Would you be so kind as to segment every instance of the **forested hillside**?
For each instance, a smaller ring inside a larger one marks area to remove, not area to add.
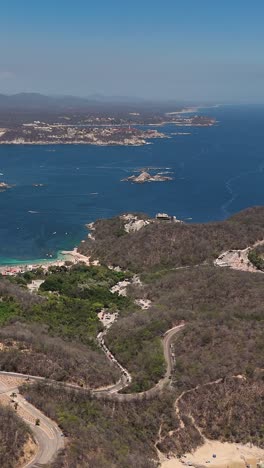
[[[104,264],[117,266],[134,271],[146,271],[158,269],[200,264],[204,262],[211,262],[224,251],[230,249],[243,249],[259,240],[263,240],[264,220],[264,207],[251,208],[231,217],[227,221],[202,224],[184,223],[177,223],[155,220],[138,231],[127,233],[124,228],[125,220],[119,217],[108,220],[100,220],[95,222],[93,235],[95,240],[89,238],[79,246],[80,252],[91,256]]]
[[[116,369],[108,361],[103,353],[99,350],[96,340],[96,336],[102,329],[102,325],[98,318],[98,313],[103,307],[114,312],[128,306],[132,302],[127,298],[111,293],[109,288],[128,275],[121,272],[115,272],[103,267],[87,267],[82,264],[68,269],[64,268],[53,269],[46,275],[38,271],[30,274],[26,273],[10,280],[0,278],[0,292],[1,296],[0,309],[0,340],[2,344],[0,351],[0,364],[1,370],[37,375],[62,381],[75,382],[81,385],[97,387],[115,382],[119,375]],[[44,280],[38,294],[31,294],[26,286],[29,281],[40,276]]]
[[[1,468],[14,468],[17,464],[19,460],[23,457],[25,444],[28,442],[31,432],[27,425],[21,421],[21,419],[15,414],[14,410],[4,407],[0,405],[0,464]]]
[[[58,423],[68,443],[52,466],[58,468],[71,466],[99,468],[124,468],[128,467],[153,468],[158,465],[158,450],[167,456],[180,456],[203,443],[203,437],[232,442],[253,443],[260,447],[264,444],[262,423],[264,327],[263,317],[264,291],[264,278],[262,270],[253,273],[217,267],[213,261],[224,250],[235,248],[243,249],[264,238],[264,207],[246,210],[221,223],[193,224],[153,221],[136,232],[126,233],[123,218],[95,222],[95,239],[82,243],[79,249],[106,264],[102,266],[70,265],[49,270],[48,274],[38,271],[8,279],[0,278],[0,366],[1,370],[34,374],[79,385],[78,391],[42,384],[24,385],[22,391],[30,401]],[[103,309],[112,312],[119,311],[119,316],[104,337],[105,343],[118,362],[127,369],[132,378],[132,382],[121,390],[119,396],[107,392],[100,398],[82,387],[92,389],[117,382],[120,377],[120,369],[107,359],[95,337],[104,329],[97,313]],[[180,323],[185,325],[169,341],[168,352],[173,365],[165,385],[159,386],[169,364],[164,356],[164,333]],[[124,297],[110,291],[114,285],[126,279],[132,281]],[[38,293],[30,293],[26,287],[34,278],[43,280]],[[263,249],[251,249],[252,261],[262,259]],[[143,310],[134,302],[140,299],[150,307]],[[107,268],[108,264],[122,266],[122,271]],[[159,389],[154,393],[144,393],[155,386]],[[132,280],[135,271],[137,282]]]

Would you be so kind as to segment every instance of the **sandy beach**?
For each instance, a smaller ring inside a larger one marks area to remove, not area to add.
[[[183,108],[182,110],[171,112],[167,112],[166,115],[177,115],[192,113],[198,112],[200,109],[200,107],[195,106],[197,107],[193,107]]]
[[[218,441],[211,441],[207,440],[204,444],[192,453],[187,454],[183,457],[181,459],[175,458],[168,460],[164,460],[161,464],[161,468],[182,468],[185,466],[211,466],[215,468],[242,468],[248,465],[252,468],[256,467],[258,463],[264,460],[264,450],[255,446],[253,446],[231,443],[222,443]]]
[[[65,261],[70,261],[73,263],[83,262],[84,263],[87,265],[89,265],[93,264],[94,265],[99,263],[97,262],[92,262],[90,261],[90,257],[88,257],[79,253],[77,249],[77,247],[76,247],[71,251],[62,251],[61,254],[65,257]]]
[[[85,256],[81,254],[77,251],[77,246],[71,251],[61,251],[58,258],[54,260],[50,259],[45,260],[37,262],[27,262],[8,265],[4,265],[0,266],[0,274],[10,276],[40,268],[44,270],[48,270],[51,266],[55,266],[59,267],[65,265],[65,262],[69,261],[75,264],[82,262],[88,265],[96,265],[99,263],[95,261],[90,263],[90,258]]]

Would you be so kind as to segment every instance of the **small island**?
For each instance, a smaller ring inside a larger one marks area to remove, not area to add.
[[[173,180],[173,178],[162,173],[158,173],[154,175],[152,175],[148,172],[144,170],[141,170],[139,175],[133,175],[121,180],[135,183],[140,184],[150,182],[163,182]]]
[[[0,182],[0,190],[1,192],[6,190],[10,188],[11,188],[11,186],[3,182]]]

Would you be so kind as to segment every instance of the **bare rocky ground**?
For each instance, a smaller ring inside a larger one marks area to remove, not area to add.
[[[251,272],[260,272],[250,261],[248,258],[248,255],[251,249],[264,244],[264,240],[255,243],[252,247],[248,247],[242,250],[230,250],[223,253],[215,260],[214,265],[220,267],[228,267],[237,270]]]

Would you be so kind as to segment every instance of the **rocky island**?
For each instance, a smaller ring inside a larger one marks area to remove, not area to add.
[[[3,182],[0,182],[0,192],[4,191],[10,188],[11,188],[11,186]]]
[[[121,180],[124,181],[131,182],[139,184],[150,182],[163,182],[172,180],[174,179],[170,176],[164,175],[164,173],[158,173],[154,175],[152,175],[148,172],[144,170],[142,170],[139,175],[133,175]]]

